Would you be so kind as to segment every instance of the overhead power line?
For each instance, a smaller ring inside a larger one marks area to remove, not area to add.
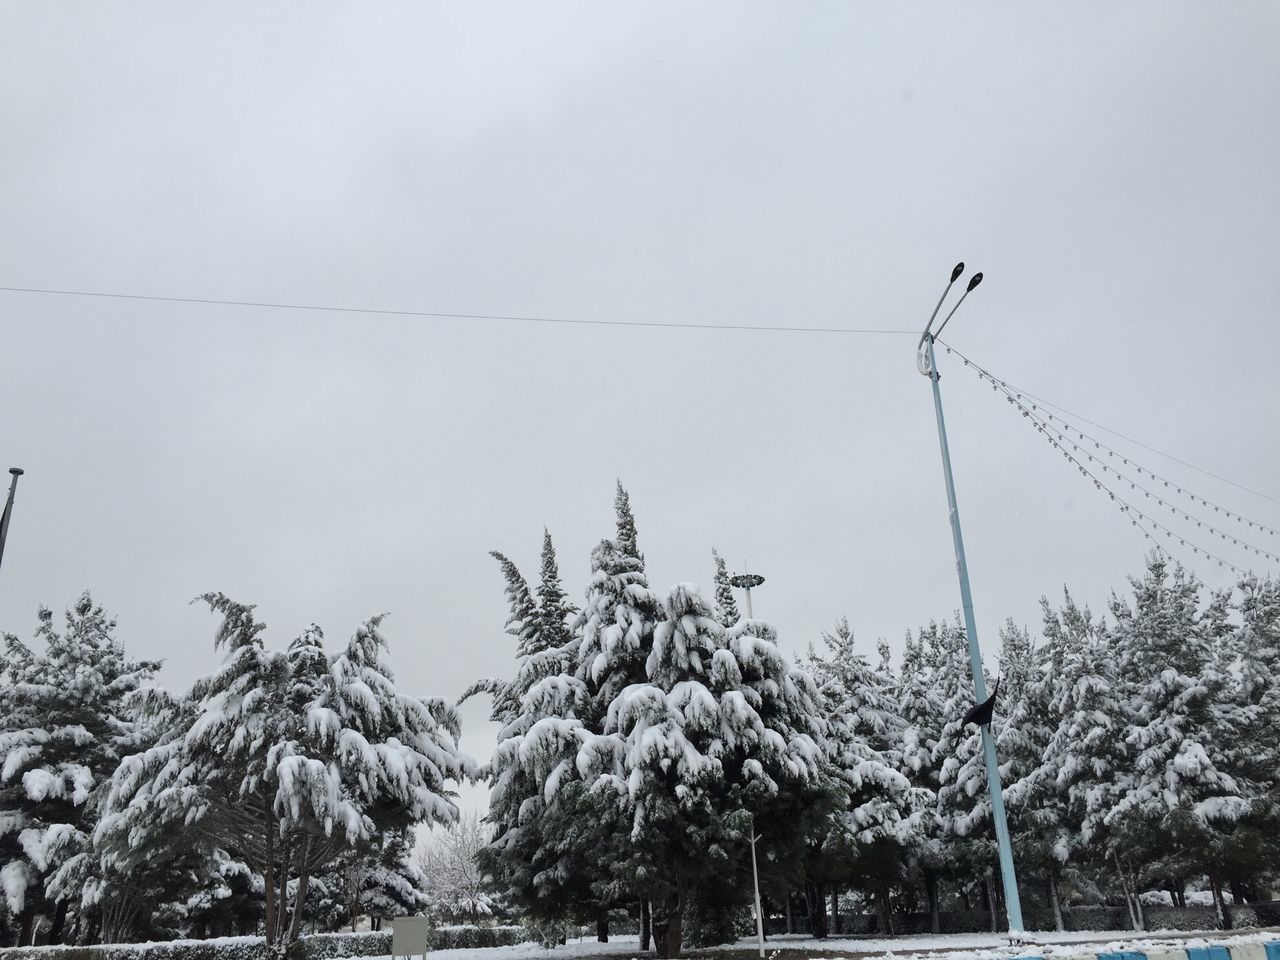
[[[170,303],[174,303],[352,314],[445,319],[463,319],[524,322],[550,324],[709,330],[825,334],[915,335],[914,331],[889,329],[739,324],[716,324],[689,322],[632,320],[614,320],[388,309],[188,297],[166,296],[111,292],[0,286],[0,291],[18,293]]]

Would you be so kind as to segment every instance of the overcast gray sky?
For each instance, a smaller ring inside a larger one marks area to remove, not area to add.
[[[987,275],[947,338],[1008,380],[1227,477],[1279,497],[1275,375],[1280,147],[1280,7],[1274,3],[798,4],[81,4],[10,2],[0,7],[0,285],[429,311],[637,321],[920,329],[957,258]],[[512,663],[501,580],[488,549],[504,549],[534,578],[543,524],[554,533],[568,590],[581,598],[591,546],[611,531],[614,478],[629,486],[653,586],[711,581],[711,548],[768,576],[755,605],[797,652],[846,614],[867,649],[959,606],[928,382],[913,369],[913,337],[665,330],[401,318],[95,299],[0,292],[0,464],[25,467],[0,581],[0,629],[30,637],[39,603],[63,609],[86,587],[115,613],[132,652],[166,658],[162,681],[180,688],[215,665],[213,616],[187,601],[211,589],[257,604],[279,646],[316,620],[336,647],[364,617],[383,610],[398,677],[413,692],[454,697],[476,676],[504,673]],[[1146,543],[1007,406],[949,357],[940,358],[981,637],[990,650],[1005,616],[1036,626],[1038,597],[1067,585],[1096,608],[1141,565]],[[1280,526],[1280,507],[1144,454],[1141,459],[1259,521]],[[485,759],[494,736],[479,702],[465,709],[464,747]],[[1229,578],[1181,552],[1215,586]]]

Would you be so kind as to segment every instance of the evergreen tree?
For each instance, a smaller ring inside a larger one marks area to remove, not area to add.
[[[662,957],[680,954],[683,914],[692,892],[709,878],[722,878],[744,862],[751,821],[768,822],[779,843],[787,826],[776,808],[825,789],[825,729],[818,714],[817,691],[807,673],[788,666],[778,650],[772,628],[760,621],[742,622],[726,634],[695,587],[679,584],[666,596],[645,669],[646,679],[620,690],[609,706],[603,733],[586,739],[576,766],[598,771],[592,788],[612,798],[631,825],[630,838],[637,859],[650,867],[655,903],[655,932]]]
[[[537,609],[538,637],[538,650],[533,652],[562,648],[572,640],[568,622],[578,613],[562,588],[555,551],[550,533],[544,529],[544,535],[541,559],[541,570]]]
[[[1029,632],[1008,620],[1001,632],[999,693],[993,731],[1003,795],[1013,850],[1017,851],[1017,874],[1024,887],[1036,876],[1043,880],[1058,931],[1064,928],[1058,892],[1062,845],[1070,840],[1060,793],[1040,772],[1057,721],[1049,706],[1053,691],[1045,667],[1045,650],[1033,645]]]
[[[928,656],[932,666],[932,681],[939,696],[942,724],[932,750],[932,763],[937,772],[936,811],[939,827],[945,840],[951,871],[963,878],[978,878],[982,895],[990,910],[993,929],[997,923],[993,870],[996,858],[981,733],[976,725],[964,725],[963,718],[976,699],[965,630],[958,620],[943,624],[931,634]]]
[[[733,627],[739,620],[740,616],[726,564],[723,558],[713,549],[713,555],[716,566],[716,570],[714,578],[715,590],[715,615],[719,623],[726,629]]]
[[[629,494],[623,487],[619,478],[616,485],[615,508],[617,529],[616,534],[616,543],[619,550],[626,555],[638,561],[641,568],[643,568],[644,559],[638,548],[636,527],[630,504]]]
[[[1182,875],[1187,863],[1171,859],[1192,851],[1208,876],[1221,921],[1226,919],[1221,889],[1223,848],[1229,845],[1236,824],[1249,810],[1250,803],[1235,779],[1230,776],[1217,734],[1213,706],[1224,687],[1224,678],[1215,673],[1212,633],[1198,609],[1199,582],[1178,565],[1171,572],[1162,554],[1151,555],[1143,578],[1131,578],[1133,603],[1113,597],[1110,608],[1115,621],[1112,642],[1119,652],[1125,721],[1123,736],[1131,758],[1114,783],[1114,804],[1105,819],[1127,851],[1145,865],[1145,879]]]
[[[642,561],[628,551],[624,542],[605,540],[596,547],[591,556],[591,576],[584,608],[579,616],[575,632],[580,639],[575,674],[591,693],[594,709],[590,719],[591,729],[597,730],[612,703],[623,688],[645,679],[645,664],[653,645],[653,632],[658,614],[658,600],[649,588]],[[619,516],[619,530],[624,529],[624,517]]]
[[[91,833],[97,820],[103,788],[119,762],[145,735],[138,722],[139,692],[159,667],[159,662],[129,660],[114,633],[116,623],[85,592],[65,615],[65,630],[56,630],[51,610],[39,610],[35,651],[8,635],[0,659],[0,883],[9,913],[19,921],[22,942],[29,944],[33,917],[44,912],[53,918],[52,940],[58,943],[67,927],[68,913],[79,907],[72,882],[87,875]]]
[[[893,932],[888,893],[890,884],[899,879],[899,868],[932,795],[914,790],[902,770],[902,750],[908,723],[899,713],[892,679],[875,669],[857,652],[848,620],[841,619],[834,632],[821,635],[828,652],[824,657],[809,649],[809,670],[819,688],[832,771],[840,787],[841,804],[833,811],[830,828],[814,845],[808,870],[812,887],[828,882],[852,882],[874,890],[882,931]],[[814,907],[821,898],[819,889],[809,890]]]
[[[939,783],[934,754],[943,725],[943,704],[934,682],[932,662],[926,651],[936,643],[937,623],[914,634],[907,632],[897,692],[898,711],[905,723],[900,751],[900,767],[918,796],[923,798],[924,811],[918,819],[911,845],[911,866],[918,872],[925,890],[932,932],[940,932],[940,902],[939,883],[947,872],[949,835],[943,828],[936,813],[936,795]]]
[[[452,708],[438,700],[420,700],[396,692],[377,616],[363,625],[325,671],[319,652],[320,633],[313,627],[284,654],[267,650],[251,607],[211,593],[201,598],[224,617],[214,644],[228,650],[221,670],[194,685],[181,724],[150,749],[125,759],[116,772],[97,836],[105,864],[122,871],[147,863],[164,838],[179,832],[207,849],[216,846],[247,862],[263,880],[267,944],[279,952],[297,937],[310,879],[343,851],[384,848],[386,837],[420,822],[448,822],[457,815],[445,782],[471,775],[475,766],[457,750],[458,722]],[[291,917],[288,892],[290,877],[296,877]]]

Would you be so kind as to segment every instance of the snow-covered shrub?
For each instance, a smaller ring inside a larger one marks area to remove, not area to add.
[[[569,937],[574,932],[567,921],[555,919],[539,919],[532,920],[528,927],[529,937],[544,947],[549,948],[558,945]]]
[[[1179,930],[1186,931],[1219,929],[1219,925],[1216,910],[1212,905],[1190,905],[1183,907],[1148,905],[1143,908],[1145,924],[1148,930]]]
[[[498,926],[456,925],[436,927],[428,938],[428,945],[430,950],[463,949],[470,949],[506,946],[527,942],[535,937],[534,932],[523,926],[514,925]]]
[[[1103,931],[1129,928],[1128,916],[1124,907],[1093,906],[1082,906],[1062,909],[1065,930],[1072,931]]]
[[[1280,926],[1280,901],[1270,901],[1256,902],[1249,904],[1249,908],[1253,911],[1259,926]]]
[[[1248,904],[1228,906],[1228,914],[1230,918],[1232,929],[1239,929],[1256,928],[1262,926],[1258,913]]]
[[[741,937],[749,935],[754,931],[754,920],[751,910],[744,904],[726,905],[717,898],[709,902],[702,896],[694,895],[686,905],[684,915],[684,936],[689,945],[695,947],[710,947],[734,942]]]
[[[115,944],[96,946],[64,946],[24,948],[12,948],[4,951],[5,960],[261,960],[265,955],[265,946],[262,937],[230,937],[210,940],[181,940],[128,944]]]
[[[391,931],[385,930],[320,934],[305,937],[294,945],[291,955],[295,960],[336,960],[340,958],[390,955],[391,949]]]

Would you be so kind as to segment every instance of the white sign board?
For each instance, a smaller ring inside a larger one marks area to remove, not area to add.
[[[392,942],[391,953],[393,957],[408,957],[425,956],[428,948],[427,944],[432,925],[430,919],[425,917],[395,917],[392,922]]]

